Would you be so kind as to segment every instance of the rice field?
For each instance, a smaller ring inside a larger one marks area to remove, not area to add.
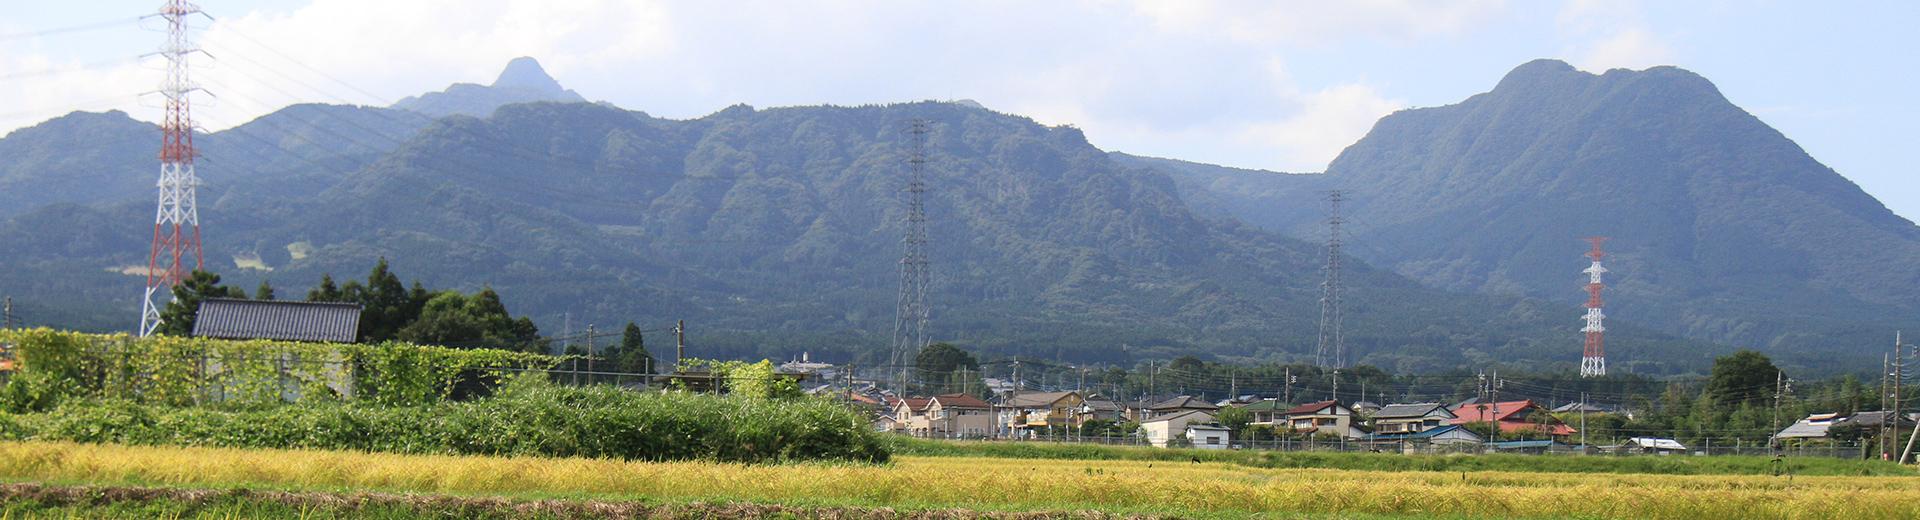
[[[223,489],[240,488],[292,491],[370,491],[543,499],[638,501],[654,503],[733,502],[830,507],[886,507],[924,510],[960,508],[983,511],[1084,511],[1188,517],[1311,516],[1742,519],[1753,518],[1920,518],[1920,478],[1909,476],[1812,476],[1591,474],[1489,471],[1461,472],[1257,468],[1233,464],[1154,461],[1082,461],[971,457],[899,457],[885,465],[839,464],[748,465],[706,462],[635,462],[604,459],[373,454],[360,452],[123,446],[43,442],[0,442],[0,480]]]

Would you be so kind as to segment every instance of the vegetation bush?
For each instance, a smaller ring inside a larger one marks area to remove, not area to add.
[[[753,463],[819,460],[886,462],[890,456],[884,444],[855,413],[830,401],[813,399],[764,399],[684,393],[641,393],[610,387],[571,388],[551,385],[535,373],[513,379],[494,396],[470,401],[407,406],[338,402],[232,409],[170,407],[119,400],[70,400],[49,413],[0,416],[0,437],[12,440],[55,440],[96,443],[254,448],[305,448],[422,454],[497,455],[611,458],[649,460],[704,460]]]
[[[0,344],[11,345],[21,368],[0,392],[0,407],[13,412],[44,411],[66,398],[117,399],[147,404],[253,406],[295,401],[307,402],[353,400],[400,406],[422,405],[450,398],[458,382],[476,380],[486,386],[496,385],[516,372],[547,370],[561,359],[550,356],[488,349],[461,349],[390,342],[371,345],[269,341],[241,341],[161,336],[138,338],[39,329],[0,331]]]

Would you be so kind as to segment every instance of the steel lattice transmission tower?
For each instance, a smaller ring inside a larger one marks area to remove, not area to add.
[[[896,390],[905,391],[898,385],[905,382],[906,366],[916,352],[930,344],[929,332],[930,310],[927,299],[930,271],[930,262],[927,251],[928,233],[924,204],[926,155],[926,143],[929,132],[929,124],[927,120],[916,119],[911,122],[910,130],[912,146],[908,162],[906,229],[901,242],[902,254],[899,264],[899,289],[890,363],[901,372],[903,378],[896,382]]]
[[[168,23],[168,41],[158,54],[168,61],[166,76],[158,92],[165,97],[165,114],[161,125],[163,141],[159,154],[160,170],[157,186],[158,202],[151,245],[139,335],[151,335],[161,323],[161,297],[171,298],[171,289],[184,281],[191,271],[203,267],[196,192],[198,180],[194,167],[195,153],[189,95],[198,89],[189,79],[188,57],[197,50],[187,36],[186,17],[202,12],[197,6],[184,0],[169,0],[157,14]]]
[[[1340,212],[1345,192],[1333,189],[1327,193],[1329,215],[1326,221],[1329,231],[1326,247],[1327,255],[1324,269],[1325,279],[1322,285],[1321,316],[1315,362],[1318,366],[1338,368],[1345,367],[1347,363],[1343,332],[1342,285],[1340,277],[1342,237],[1341,226],[1344,222]]]
[[[1590,237],[1585,239],[1591,243],[1591,250],[1586,254],[1591,260],[1591,265],[1582,271],[1590,276],[1586,287],[1589,297],[1585,305],[1586,313],[1584,317],[1586,324],[1582,331],[1585,335],[1584,348],[1580,372],[1582,377],[1598,377],[1607,375],[1604,356],[1604,319],[1602,293],[1604,286],[1602,275],[1608,271],[1602,264],[1603,253],[1602,246],[1609,237]]]

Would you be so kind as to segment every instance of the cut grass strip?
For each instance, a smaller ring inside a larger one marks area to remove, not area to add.
[[[1570,474],[1522,472],[1396,472],[1308,469],[1267,469],[1215,463],[904,457],[889,465],[845,464],[746,465],[704,462],[649,463],[611,460],[374,454],[351,452],[154,447],[30,442],[0,444],[0,479],[187,487],[263,487],[307,491],[368,490],[446,494],[672,502],[745,502],[812,507],[892,507],[917,510],[956,508],[1000,512],[1098,510],[1122,514],[1227,517],[1261,514],[1404,515],[1428,517],[1657,518],[1696,520],[1764,518],[1847,518],[1851,520],[1920,517],[1920,477],[1803,477]]]

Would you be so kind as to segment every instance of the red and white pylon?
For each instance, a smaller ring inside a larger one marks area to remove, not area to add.
[[[198,180],[194,167],[195,153],[189,94],[198,89],[188,76],[188,55],[198,51],[187,37],[186,17],[201,12],[198,7],[184,0],[169,0],[157,14],[168,23],[168,41],[158,54],[168,61],[167,75],[158,92],[165,97],[165,115],[161,124],[163,143],[159,154],[160,173],[157,185],[158,201],[151,245],[139,336],[151,335],[161,324],[160,310],[165,304],[157,298],[171,298],[171,289],[186,280],[191,271],[202,268],[202,254],[196,196]]]
[[[1589,283],[1585,286],[1590,298],[1586,301],[1585,327],[1581,330],[1585,335],[1584,349],[1580,372],[1582,377],[1597,377],[1607,375],[1604,354],[1604,319],[1602,293],[1604,287],[1602,275],[1608,271],[1602,264],[1601,260],[1604,255],[1602,244],[1609,238],[1605,237],[1588,237],[1593,248],[1586,254],[1593,262],[1583,272],[1589,275]]]

